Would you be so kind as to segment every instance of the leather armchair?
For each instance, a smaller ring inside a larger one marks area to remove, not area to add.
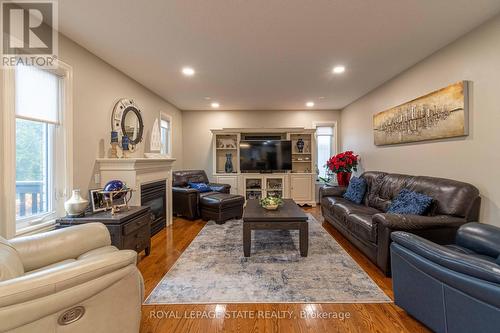
[[[440,245],[416,235],[405,232],[392,232],[391,254],[393,283],[395,303],[436,332],[460,333],[464,332],[497,332],[500,325],[500,228],[490,225],[475,223],[468,223],[459,228],[454,242],[447,245]]]
[[[173,171],[173,184],[172,188],[173,202],[173,213],[191,220],[196,219],[200,217],[200,212],[199,205],[200,197],[217,193],[229,193],[231,186],[227,184],[210,183],[204,170],[186,170],[182,171]],[[218,187],[219,191],[201,193],[194,189],[188,187],[188,182],[204,183],[212,187]]]
[[[136,266],[137,252],[129,250],[119,250],[112,246],[109,233],[106,227],[100,223],[91,223],[39,234],[7,240],[0,237],[0,332],[70,332],[74,333],[95,332],[111,333],[126,332],[139,332],[141,315],[141,305],[144,294],[142,277]]]

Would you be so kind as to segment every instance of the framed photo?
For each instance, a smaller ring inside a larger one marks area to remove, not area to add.
[[[107,210],[106,209],[106,199],[102,193],[98,193],[103,190],[101,189],[93,189],[89,190],[89,199],[93,213],[103,211]]]

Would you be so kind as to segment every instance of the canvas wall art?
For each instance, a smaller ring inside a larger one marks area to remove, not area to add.
[[[385,145],[414,142],[447,138],[463,136],[468,135],[468,93],[469,81],[461,81],[430,93],[400,105],[374,115],[373,119],[374,141],[375,145]]]

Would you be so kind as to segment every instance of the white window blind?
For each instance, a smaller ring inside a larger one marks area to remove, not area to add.
[[[44,122],[44,123],[59,124],[59,77],[53,73],[39,69],[34,66],[17,66],[15,73],[15,92],[16,90],[15,103],[16,117],[28,120]]]
[[[316,130],[318,136],[319,135],[328,135],[332,136],[333,134],[333,127],[331,126],[318,126]]]
[[[171,126],[169,126],[169,121],[165,120],[162,119],[161,122],[161,127],[167,129]]]

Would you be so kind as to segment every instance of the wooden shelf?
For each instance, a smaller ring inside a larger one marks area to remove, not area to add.
[[[296,152],[292,152],[292,155],[311,155],[310,151],[309,153],[301,152],[303,153],[300,153]]]
[[[311,161],[293,161],[292,159],[292,163],[311,163]]]
[[[236,150],[239,148],[216,148],[216,150]]]

